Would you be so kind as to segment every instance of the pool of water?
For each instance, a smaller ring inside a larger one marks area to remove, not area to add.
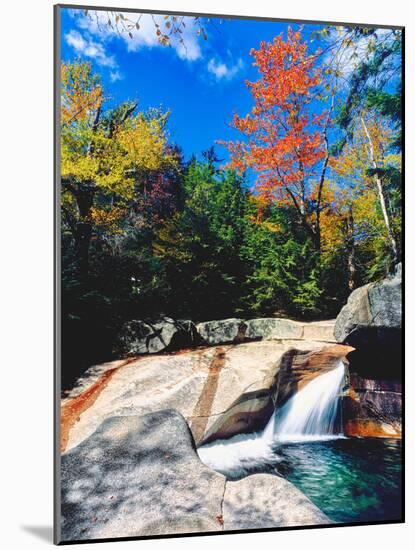
[[[399,520],[401,516],[401,479],[402,457],[400,440],[390,439],[351,438],[328,441],[301,443],[290,443],[279,446],[276,452],[282,459],[273,470],[293,483],[332,520],[342,523]]]

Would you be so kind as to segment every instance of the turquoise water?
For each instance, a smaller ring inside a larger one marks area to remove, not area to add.
[[[316,504],[331,519],[339,523],[365,522],[401,519],[401,472],[402,464],[401,441],[392,439],[353,438],[319,442],[285,444],[276,449],[277,454],[283,457],[283,461],[278,465],[278,472],[294,484]]]

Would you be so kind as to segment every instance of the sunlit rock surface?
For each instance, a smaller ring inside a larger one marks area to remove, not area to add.
[[[383,340],[388,338],[389,333],[393,334],[401,329],[402,315],[402,288],[401,269],[399,265],[395,274],[376,283],[372,283],[356,289],[350,295],[346,304],[340,312],[336,320],[334,331],[336,340],[341,343],[346,343],[358,348],[362,345],[370,344],[374,337],[379,345],[383,345]]]
[[[331,522],[314,504],[289,482],[276,476],[265,474],[254,475],[237,482],[226,481],[225,477],[207,467],[199,460],[191,433],[184,418],[176,411],[164,410],[142,416],[110,417],[88,438],[76,447],[62,456],[61,494],[62,508],[61,541],[143,536],[240,529],[249,529],[326,524]]]
[[[172,407],[187,419],[197,444],[216,438],[229,437],[236,434],[262,430],[273,411],[277,397],[278,380],[282,360],[287,371],[284,375],[287,394],[306,377],[311,377],[335,365],[335,357],[346,355],[350,348],[328,344],[324,342],[287,340],[282,342],[270,341],[253,342],[234,345],[210,347],[162,355],[131,358],[123,362],[108,363],[99,367],[94,367],[82,377],[68,398],[63,401],[62,412],[62,431],[66,439],[62,448],[70,449],[90,435],[105,418],[116,415],[124,416],[142,414]],[[289,352],[294,348],[298,351],[300,360],[288,361],[282,358],[288,352],[292,358],[296,353]],[[324,348],[336,348],[327,354],[323,352]]]

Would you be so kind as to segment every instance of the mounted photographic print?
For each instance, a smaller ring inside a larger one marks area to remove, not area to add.
[[[402,358],[403,72],[403,28],[381,25],[279,20],[227,15],[185,14],[63,5],[55,7],[56,228],[55,543],[67,543],[137,538],[403,522],[402,447]]]

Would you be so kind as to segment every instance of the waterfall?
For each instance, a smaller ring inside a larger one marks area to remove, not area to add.
[[[325,439],[336,437],[342,434],[336,432],[336,422],[340,393],[342,388],[344,376],[344,366],[341,361],[338,366],[330,371],[315,378],[290,398],[282,408],[275,412],[264,431],[264,438],[279,441]]]
[[[258,434],[240,434],[226,440],[218,440],[198,448],[199,457],[205,464],[231,478],[236,478],[258,469],[278,463],[281,458],[273,451],[281,444],[285,442],[319,440],[324,440],[342,437],[341,431],[336,431],[336,421],[340,396],[344,378],[344,364],[339,360],[339,366],[315,378],[299,391],[292,396],[280,409],[275,410],[263,432]]]

